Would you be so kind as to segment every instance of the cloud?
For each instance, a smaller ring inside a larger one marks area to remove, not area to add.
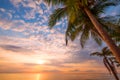
[[[33,63],[23,63],[23,66],[31,67],[38,66],[41,64]]]
[[[9,19],[4,18],[0,20],[0,28],[3,28],[2,32],[11,31],[6,34],[16,34],[16,36],[10,36],[12,35],[4,36],[0,35],[0,51],[1,49],[0,56],[2,64],[7,62],[8,63],[15,63],[15,66],[7,65],[3,65],[7,67],[4,67],[8,70],[3,69],[6,71],[11,72],[14,68],[15,70],[15,71],[19,72],[32,70],[38,68],[38,72],[39,71],[41,70],[50,72],[69,71],[78,72],[82,70],[85,71],[85,69],[90,70],[94,68],[94,67],[98,67],[97,69],[95,68],[94,70],[101,69],[101,63],[97,64],[101,60],[94,57],[90,57],[89,53],[99,50],[98,48],[99,46],[91,40],[87,42],[85,47],[86,48],[82,49],[79,43],[79,40],[77,39],[73,42],[69,41],[69,45],[67,47],[65,44],[65,36],[64,34],[66,29],[66,25],[67,23],[66,18],[61,20],[59,23],[58,21],[56,25],[51,31],[47,25],[48,17],[51,13],[52,11],[51,7],[49,7],[44,3],[41,0],[39,3],[32,0],[10,0],[13,5],[14,5],[16,10],[5,10],[4,8],[0,8],[1,14],[5,13]],[[43,64],[39,64],[39,62],[43,62],[41,61],[45,62]],[[9,66],[11,70],[7,69]],[[16,71],[19,70],[20,69],[21,71]],[[17,14],[19,13],[20,15]],[[20,64],[22,65],[17,65]]]
[[[60,68],[72,68],[72,66],[65,65],[64,62],[66,60],[60,61],[62,60],[49,60],[49,62],[43,65],[48,66],[50,66]]]
[[[7,24],[5,19],[4,21],[0,19],[0,27],[6,30],[9,29],[10,29],[11,25],[10,27],[11,23],[9,23]],[[8,20],[7,22],[9,22]]]
[[[16,7],[18,7],[20,3],[21,2],[24,0],[10,0],[12,4]]]
[[[19,46],[11,45],[0,45],[0,47],[6,50],[9,50],[15,52],[25,52],[29,51],[29,50]]]
[[[36,4],[36,1],[32,0],[10,0],[10,1],[13,5],[17,7],[17,8],[10,10],[5,10],[4,8],[0,8],[0,11],[4,12],[2,14],[1,12],[0,27],[6,30],[10,30],[18,32],[23,32],[28,35],[37,31],[34,30],[38,29],[39,26],[43,27],[44,24],[46,26],[47,25],[46,22],[47,22],[50,10],[45,10],[41,9],[44,7],[42,6],[47,7],[44,2],[41,2],[40,0],[40,4]],[[6,17],[6,20],[5,17],[4,18],[2,18],[3,16],[7,16]],[[23,5],[23,7],[22,7],[19,5]],[[41,27],[39,30],[42,29]]]
[[[29,10],[31,11],[26,11],[26,15],[25,13],[24,17],[26,20],[35,19],[37,17],[35,16],[36,14],[34,10]]]
[[[30,24],[24,22],[24,20],[16,20],[12,21],[8,20],[0,19],[0,27],[5,30],[9,30],[18,32],[22,32],[25,31]]]
[[[76,69],[72,70],[69,71],[71,72],[80,72],[80,70]]]
[[[41,58],[41,60],[45,60],[46,61],[45,65],[48,66],[56,67],[61,68],[59,67],[64,68],[72,68],[72,66],[68,65],[65,64],[73,64],[71,63],[81,64],[85,62],[95,60],[93,59],[97,60],[95,58],[91,58],[88,53],[91,51],[95,50],[98,48],[95,46],[92,48],[91,46],[87,46],[85,49],[81,49],[80,44],[79,46],[78,42],[73,42],[71,43],[67,46],[65,46],[64,35],[65,34],[59,33],[55,34],[49,34],[45,39],[45,36],[40,35],[36,35],[35,37],[35,34],[32,38],[32,36],[28,38],[22,38],[6,37],[1,37],[1,41],[0,42],[3,42],[1,43],[0,43],[1,44],[3,45],[2,43],[7,43],[5,44],[4,45],[8,45],[4,47],[6,48],[7,46],[7,49],[18,50],[18,51],[22,49],[24,52],[24,48],[25,50],[30,50],[34,51],[32,53],[29,51],[30,57],[29,55],[30,59],[32,56],[33,61],[30,62],[34,63],[37,63]],[[26,61],[30,60],[26,58],[27,59]],[[96,63],[96,62],[97,61],[93,62]],[[25,53],[20,53],[23,54]],[[93,45],[95,45],[94,43]],[[13,44],[15,45],[12,45]]]
[[[31,0],[10,0],[13,5],[18,8],[20,7],[20,3],[21,5],[22,3],[23,7],[27,7],[36,8],[36,3],[35,2],[37,1]]]
[[[5,19],[0,19],[0,27],[5,30],[9,30],[13,31],[18,32],[28,33],[29,34],[27,35],[36,33],[39,34],[41,32],[45,33],[49,32],[48,33],[50,32],[54,30],[49,31],[51,30],[48,29],[48,26],[44,25],[40,26],[39,24],[44,24],[42,22],[38,23],[40,22],[30,23],[26,22],[23,20],[11,20],[13,21]],[[44,22],[45,22],[45,21],[44,20]],[[44,31],[43,32],[43,30],[44,30]]]
[[[12,48],[19,49],[23,49],[24,51],[24,49],[28,51],[29,50],[31,49],[32,51],[32,46],[34,49],[34,47],[37,48],[36,44],[36,42],[35,42],[28,38],[29,39],[25,38],[21,38],[17,37],[19,38],[15,37],[1,36],[0,35],[1,40],[0,41],[0,45],[2,45],[2,47],[6,48],[6,47],[10,48],[8,47],[12,47],[11,50]],[[14,45],[13,46],[13,44],[14,44]],[[5,46],[4,47],[4,45],[5,45]],[[35,47],[35,46],[36,46],[36,47]]]
[[[12,12],[9,10],[3,9],[5,8],[0,8],[0,21],[3,20],[11,20],[13,17]]]
[[[57,72],[62,72],[59,70],[44,70],[40,72],[52,72],[56,73]]]
[[[25,54],[29,53],[30,56],[35,58],[37,59],[36,62],[40,60],[38,59],[42,59],[46,61],[47,59],[47,61],[52,60],[56,60],[56,58],[57,58],[61,59],[58,61],[64,60],[69,57],[69,54],[66,54],[67,50],[70,50],[65,47],[67,46],[61,46],[64,44],[64,39],[62,42],[62,40],[58,42],[57,40],[57,44],[56,44],[51,41],[49,42],[47,41],[43,38],[44,39],[40,38],[42,39],[36,38],[38,39],[34,38],[30,39],[32,38],[23,38],[7,37],[1,37],[0,43],[2,46],[1,45],[2,49],[3,49],[15,52],[17,51],[18,53],[22,55]],[[20,50],[22,52],[20,53]],[[60,43],[62,43],[63,41],[63,44]]]
[[[38,70],[35,70],[34,66],[25,66],[24,64],[20,63],[19,64],[15,63],[2,63],[0,66],[0,73],[19,73],[23,72],[21,73],[26,72],[36,72]],[[34,69],[34,70],[33,71],[33,69]]]
[[[41,8],[44,8],[39,5],[43,4],[42,5],[46,3],[40,1],[40,2],[33,0],[20,0],[16,1],[14,0],[10,0],[13,5],[17,8],[19,9],[17,10],[21,13],[22,17],[26,20],[30,20],[38,18],[36,16],[37,13],[41,16],[45,15],[43,13],[43,9]],[[24,9],[21,9],[20,11],[21,4]],[[23,16],[21,12],[25,13]],[[44,6],[46,7],[45,4]]]
[[[39,5],[34,4],[36,3],[35,2],[29,1],[29,3],[28,1],[29,5],[24,5],[25,10],[23,11],[25,11],[25,15],[23,15],[23,18],[26,20],[38,20],[42,19],[41,22],[43,23],[44,22],[48,20],[47,16],[51,13],[48,13],[49,9],[48,12],[46,9],[46,13],[44,9],[43,11],[43,7],[39,6],[42,4],[45,4],[43,3],[42,3]],[[29,10],[26,9],[29,8]],[[33,6],[30,6],[31,5]],[[45,5],[45,7],[46,7],[46,6]],[[43,21],[43,22],[42,22],[42,21]]]
[[[0,8],[1,13],[2,12],[3,12],[7,11],[3,8]]]
[[[85,72],[90,73],[95,72],[97,71],[91,70],[86,70]],[[102,74],[102,71],[101,72]],[[99,71],[99,73],[100,73],[100,72]]]

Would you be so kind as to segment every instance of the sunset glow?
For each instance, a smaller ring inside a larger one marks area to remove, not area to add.
[[[43,60],[39,60],[35,63],[40,64],[45,64],[45,61]]]
[[[91,39],[87,42],[84,49],[82,48],[81,47],[78,39],[72,42],[70,40],[68,46],[66,46],[65,41],[65,36],[64,34],[66,30],[67,19],[66,18],[57,23],[54,28],[50,30],[48,26],[48,22],[49,16],[52,12],[54,8],[49,6],[41,0],[37,3],[36,0],[0,0],[0,72],[3,73],[17,73],[23,72],[38,73],[42,73],[47,72],[45,73],[52,72],[67,72],[71,73],[77,72],[75,73],[82,72],[107,72],[107,71],[102,63],[102,59],[100,58],[92,57],[91,58],[90,53],[96,51],[100,49],[96,43]],[[117,14],[114,12],[118,11],[118,7],[116,7],[111,14],[112,15]],[[37,80],[42,76],[38,75],[36,79]],[[113,10],[107,10],[109,11],[107,12],[111,11]],[[104,16],[104,15],[105,14],[101,15]]]

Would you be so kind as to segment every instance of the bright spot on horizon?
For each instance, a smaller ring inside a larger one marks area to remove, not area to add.
[[[45,64],[47,62],[43,60],[39,60],[35,63],[38,64]]]

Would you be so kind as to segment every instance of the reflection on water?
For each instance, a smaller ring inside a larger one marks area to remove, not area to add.
[[[42,76],[41,74],[36,74],[36,79],[33,80],[41,80]]]
[[[52,73],[46,73],[48,74],[45,73],[41,74],[43,73],[39,74],[30,74],[32,73],[28,74],[18,73],[14,74],[16,73],[13,74],[9,73],[11,74],[7,73],[8,74],[3,73],[5,74],[0,74],[0,80],[102,80],[100,79],[105,80],[114,80],[114,77],[109,75],[110,74],[100,74],[96,73],[98,74],[94,73],[89,74],[91,73],[87,74],[89,73],[73,73],[75,74],[71,73],[63,73],[65,74],[61,73],[57,73],[53,74],[54,73],[50,74]]]

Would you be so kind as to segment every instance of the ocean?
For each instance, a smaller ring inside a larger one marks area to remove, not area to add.
[[[113,75],[106,74],[102,73],[1,73],[0,76],[0,80],[115,80]],[[120,75],[119,76],[120,78]]]

